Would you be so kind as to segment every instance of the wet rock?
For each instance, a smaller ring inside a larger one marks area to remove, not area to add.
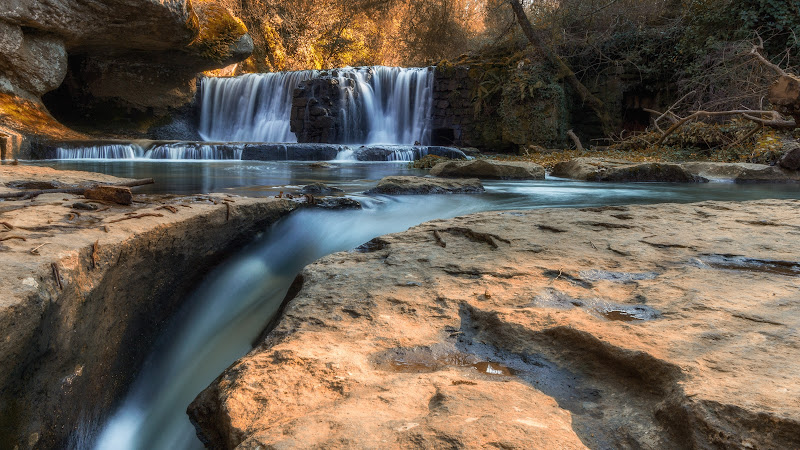
[[[440,163],[433,167],[430,172],[432,176],[455,178],[507,179],[544,179],[545,175],[545,171],[543,167],[537,164],[528,162],[484,160],[462,161],[453,161]]]
[[[669,163],[634,163],[630,161],[583,157],[556,164],[551,172],[552,176],[589,181],[630,182],[701,182],[706,180],[693,175],[679,164]]]
[[[346,209],[350,210],[355,209],[362,209],[361,203],[354,199],[347,197],[326,197],[328,198],[315,199],[313,206],[318,208],[336,210],[342,210]]]
[[[453,159],[466,159],[466,155],[460,150],[452,147],[432,146],[423,146],[389,145],[385,146],[375,145],[362,146],[354,150],[353,157],[359,161],[414,161],[428,155],[433,155]]]
[[[319,195],[331,195],[340,194],[344,192],[343,190],[338,188],[326,185],[326,184],[317,182],[305,186],[299,191],[304,194]]]
[[[391,176],[381,179],[376,187],[366,192],[368,194],[400,195],[445,194],[459,194],[480,193],[486,191],[478,179],[470,179],[448,180],[424,177],[408,176]]]
[[[516,448],[797,448],[800,444],[800,335],[800,306],[796,300],[800,250],[788,244],[800,228],[800,200],[765,200],[739,203],[666,204],[624,207],[633,228],[585,227],[586,222],[611,221],[620,208],[554,209],[501,214],[489,212],[429,223],[371,241],[358,252],[344,252],[328,256],[304,268],[302,288],[284,302],[285,315],[249,354],[237,361],[195,399],[187,412],[210,448],[315,446],[327,448],[403,447]],[[451,229],[503,236],[501,251],[471,238],[467,232],[441,234],[447,245],[438,245],[435,232]],[[761,226],[753,217],[770,217],[775,225]],[[553,233],[535,226],[544,223],[567,232]]]
[[[680,164],[694,176],[714,180],[730,181],[738,183],[776,183],[795,182],[800,181],[800,174],[794,173],[777,166],[770,166],[758,164],[742,163],[700,162],[691,162]]]

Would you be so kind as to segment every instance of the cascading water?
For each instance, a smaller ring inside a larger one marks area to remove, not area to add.
[[[427,144],[430,140],[430,123],[433,101],[433,68],[405,68],[374,66],[376,67],[336,69],[330,72],[338,81],[341,109],[336,112],[341,121],[340,144]],[[287,142],[297,142],[296,136],[289,130],[294,90],[304,81],[320,76],[329,76],[327,72],[301,71],[296,72],[253,74],[232,78],[205,78],[202,83],[200,134],[206,141]]]
[[[411,145],[416,143],[427,145],[430,140],[430,121],[433,99],[432,89],[433,81],[433,70],[428,68],[404,68],[376,66],[364,69],[340,70],[339,78],[352,78],[356,80],[353,104],[357,111],[348,116],[347,127],[352,129],[351,140],[345,143],[388,144],[404,144]],[[366,125],[362,130],[358,120],[359,114],[365,119]],[[344,91],[341,95],[351,95]]]
[[[144,156],[147,159],[186,160],[239,160],[242,158],[243,146],[225,146],[205,145],[187,146],[165,145],[159,145],[147,151]]]
[[[300,71],[277,73],[249,74],[233,78],[206,78],[202,80],[201,95],[201,109],[199,133],[204,140],[222,142],[267,142],[276,143],[297,142],[296,138],[290,130],[290,121],[293,91],[303,81],[316,76],[317,71]]]
[[[143,156],[145,152],[141,146],[133,144],[115,144],[113,145],[104,145],[75,148],[57,148],[55,152],[56,159],[132,159]]]

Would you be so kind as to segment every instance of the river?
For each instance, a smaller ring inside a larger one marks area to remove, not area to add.
[[[202,448],[184,411],[190,402],[231,363],[245,354],[274,314],[295,276],[304,266],[329,253],[351,250],[379,235],[402,231],[423,222],[483,211],[674,202],[682,203],[706,200],[743,200],[767,198],[800,198],[800,185],[783,185],[715,183],[697,184],[641,183],[616,184],[579,182],[552,178],[539,181],[485,181],[486,193],[478,195],[372,197],[362,194],[386,174],[425,175],[423,170],[412,169],[405,163],[333,162],[329,168],[315,168],[305,162],[203,161],[183,162],[165,161],[73,160],[69,161],[42,161],[35,164],[65,169],[96,171],[118,176],[157,179],[157,183],[139,192],[185,194],[219,192],[250,196],[273,196],[280,192],[291,192],[308,183],[322,182],[342,188],[350,196],[362,202],[364,210],[356,211],[299,210],[256,237],[249,247],[222,264],[186,300],[182,310],[161,337],[131,389],[114,414],[104,421],[86,423],[73,437],[73,447],[107,449],[179,449]]]

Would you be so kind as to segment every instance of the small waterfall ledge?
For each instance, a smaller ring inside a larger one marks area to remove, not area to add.
[[[439,146],[385,145],[364,145],[308,144],[293,143],[283,144],[253,143],[168,142],[116,143],[104,142],[74,142],[37,146],[35,153],[36,159],[62,159],[147,160],[168,160],[175,161],[198,160],[293,161],[413,161],[428,155],[433,155],[455,159],[466,159],[466,155],[459,149]]]
[[[201,85],[199,134],[207,141],[228,141],[286,143],[380,144],[401,145],[426,144],[430,142],[433,99],[434,68],[406,68],[376,66],[361,68],[346,68],[327,71],[307,71],[259,74],[252,74],[231,78],[204,78]]]

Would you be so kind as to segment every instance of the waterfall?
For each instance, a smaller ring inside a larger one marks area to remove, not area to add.
[[[355,142],[351,141],[346,143],[389,144],[401,144],[412,145],[416,143],[427,145],[430,140],[430,119],[432,112],[433,94],[432,96],[433,71],[426,68],[403,68],[378,66],[365,69],[356,69],[340,71],[340,77],[353,77],[356,81],[357,94],[355,101],[356,107],[366,120],[366,135],[363,142]],[[348,128],[358,126],[357,118],[348,117]]]
[[[429,68],[406,68],[376,66],[361,68],[346,68],[321,72],[315,71],[251,74],[233,78],[204,78],[201,89],[201,115],[199,133],[207,141],[230,142],[297,142],[296,136],[289,130],[294,91],[302,82],[318,77],[337,77],[341,108],[337,112],[341,125],[341,134],[337,143],[354,144],[427,144],[430,140],[430,121],[433,103],[433,71]]]
[[[192,144],[180,145],[169,144],[167,145],[158,145],[147,151],[144,156],[145,159],[172,160],[241,160],[244,147],[241,145],[196,145]]]
[[[141,146],[134,144],[115,144],[111,145],[105,145],[71,148],[62,148],[60,147],[55,150],[55,159],[132,159],[143,156],[144,151]]]
[[[199,135],[206,141],[227,142],[269,142],[273,143],[296,142],[296,138],[290,130],[290,121],[293,92],[301,82],[316,76],[317,71],[300,71],[296,72],[251,74],[230,78],[203,78],[201,92]]]

